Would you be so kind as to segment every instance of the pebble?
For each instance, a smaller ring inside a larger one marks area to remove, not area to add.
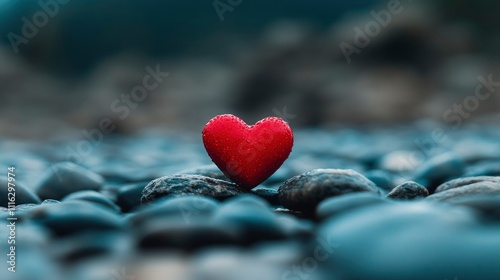
[[[36,192],[41,199],[54,199],[59,200],[71,193],[83,190],[99,190],[102,186],[104,182],[103,177],[85,168],[70,162],[63,162],[54,165],[49,169],[37,187]]]
[[[372,182],[362,175],[352,170],[332,169],[315,169],[294,177],[286,181],[279,189],[279,198],[282,205],[292,210],[302,211],[308,213],[314,213],[316,206],[322,201],[327,198],[355,192],[371,192],[377,194],[381,193],[377,186]]]
[[[199,175],[171,175],[159,178],[152,181],[145,187],[142,193],[141,202],[142,204],[147,203],[160,198],[168,196],[200,195],[214,198],[221,201],[235,196],[244,193],[236,184],[221,180]]]
[[[500,183],[491,182],[487,181],[475,183],[459,187],[450,189],[433,194],[427,197],[427,199],[441,201],[445,201],[451,199],[479,194],[492,195],[496,194],[500,194]]]
[[[81,201],[81,200],[89,202],[96,203],[100,205],[108,208],[114,211],[115,212],[119,212],[119,207],[112,201],[108,198],[99,192],[88,190],[84,191],[80,191],[72,193],[65,197],[61,200],[62,202],[67,201]]]
[[[411,200],[419,198],[424,198],[428,196],[429,195],[429,191],[423,186],[417,183],[412,181],[408,181],[396,187],[388,194],[387,193],[387,198],[395,199],[400,200]]]
[[[35,208],[31,209],[27,215],[32,221],[48,229],[58,236],[64,236],[86,231],[122,231],[125,227],[119,216],[106,208],[90,202],[80,201],[69,201],[62,203],[42,205]]]
[[[40,198],[33,192],[29,189],[25,187],[21,184],[17,182],[14,182],[15,186],[15,192],[9,192],[8,185],[9,181],[8,181],[7,177],[0,177],[0,207],[8,207],[9,202],[14,203],[14,205],[27,204],[40,204],[41,202]],[[11,193],[11,195],[8,194]]]
[[[330,217],[336,216],[349,211],[359,208],[373,205],[378,204],[389,203],[378,195],[368,192],[360,192],[356,193],[347,194],[340,196],[333,197],[326,199],[319,204],[316,210],[316,218],[319,220],[324,220]]]
[[[452,180],[444,183],[437,187],[435,192],[437,193],[464,186],[476,183],[483,182],[487,182],[500,183],[500,177],[488,176],[480,176],[476,177],[465,177]]]
[[[245,245],[264,240],[278,240],[286,237],[286,233],[276,214],[272,211],[269,204],[264,199],[249,195],[245,195],[232,199],[224,203],[213,213],[212,222],[219,227],[226,229],[235,237],[239,244]]]
[[[166,220],[170,221],[173,217],[183,221],[187,224],[193,221],[203,220],[202,221],[209,219],[211,215],[219,207],[219,202],[211,198],[202,196],[190,195],[174,197],[167,197],[163,199],[152,202],[137,209],[136,212],[128,217],[129,222],[137,228],[139,228],[146,223]]]
[[[430,193],[434,192],[437,186],[446,181],[452,179],[458,178],[464,173],[465,169],[465,163],[463,159],[456,155],[452,153],[445,153],[447,154],[442,154],[430,159],[417,169],[413,175],[414,181],[427,187]]]

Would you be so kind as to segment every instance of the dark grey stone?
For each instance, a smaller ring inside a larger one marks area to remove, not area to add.
[[[395,199],[400,200],[410,200],[418,198],[424,198],[428,196],[429,195],[429,191],[423,186],[417,183],[412,181],[408,181],[394,188],[387,196],[387,198]]]
[[[294,177],[286,181],[279,189],[279,198],[282,205],[292,210],[314,213],[316,206],[322,201],[327,198],[355,192],[370,192],[380,194],[381,192],[375,184],[362,175],[352,170],[332,169],[316,169]]]
[[[482,181],[484,182],[480,182],[459,187],[450,189],[436,193],[427,197],[427,199],[434,200],[443,201],[455,198],[468,196],[480,194],[490,195],[496,194],[500,194],[500,183],[496,183],[487,181]]]
[[[48,171],[37,187],[36,192],[41,199],[55,199],[59,200],[71,193],[83,190],[99,190],[102,186],[104,182],[103,177],[85,168],[70,162],[64,162],[53,165]]]
[[[141,199],[141,203],[147,203],[160,198],[168,196],[198,195],[211,197],[221,201],[245,192],[243,190],[239,189],[237,185],[233,183],[204,176],[196,175],[170,175],[153,180],[143,190]]]
[[[435,193],[437,193],[464,186],[476,183],[483,182],[488,182],[499,183],[500,185],[500,177],[488,176],[479,176],[477,177],[465,177],[452,180],[444,183],[437,187]]]

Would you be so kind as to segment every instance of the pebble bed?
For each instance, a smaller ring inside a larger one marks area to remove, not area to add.
[[[420,122],[410,126],[362,129],[343,128],[334,130],[306,129],[295,130],[295,144],[290,157],[278,171],[263,183],[250,191],[243,190],[229,180],[212,164],[203,147],[200,135],[149,130],[134,136],[107,135],[100,143],[62,139],[47,142],[1,140],[0,164],[6,172],[0,176],[0,237],[1,259],[0,279],[148,280],[152,279],[241,280],[354,279],[500,279],[500,128],[493,125],[467,125],[457,130],[442,128],[433,123]],[[7,169],[13,165],[16,169],[15,247],[16,273],[8,271],[9,237]]]

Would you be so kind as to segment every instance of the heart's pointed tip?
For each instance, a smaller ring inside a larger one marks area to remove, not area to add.
[[[250,192],[253,189],[259,185],[254,186],[252,185],[242,185],[235,183],[238,187],[240,189],[246,192]]]

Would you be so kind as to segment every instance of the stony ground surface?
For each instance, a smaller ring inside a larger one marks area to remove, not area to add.
[[[3,169],[0,192],[1,279],[126,279],[264,279],[461,279],[500,279],[500,127],[468,125],[456,130],[441,128],[433,123],[421,122],[408,127],[324,130],[314,129],[296,131],[294,151],[283,166],[268,180],[249,192],[240,189],[226,178],[210,161],[197,134],[147,131],[135,136],[108,136],[100,142],[74,141],[61,138],[47,143],[5,140],[0,141],[0,163]],[[9,234],[8,188],[7,169],[15,165],[16,186],[15,239],[16,273],[8,272]]]

